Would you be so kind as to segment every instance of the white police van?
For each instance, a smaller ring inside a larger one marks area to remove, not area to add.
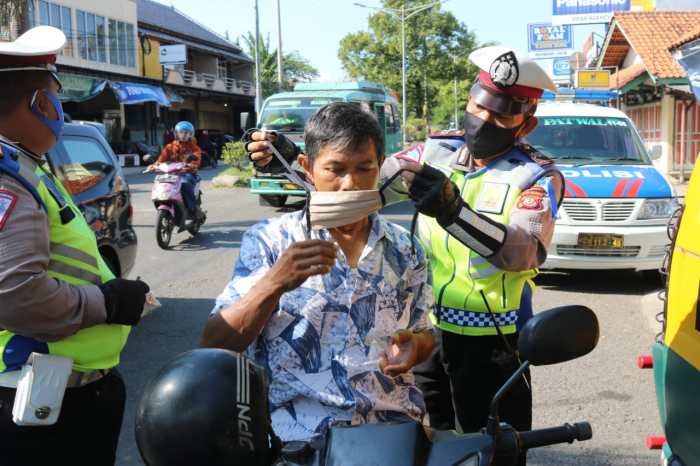
[[[614,269],[655,270],[660,267],[669,241],[666,230],[667,222],[678,206],[674,191],[669,181],[654,167],[633,123],[624,113],[616,109],[589,104],[552,102],[540,104],[536,114],[539,120],[538,128],[527,138],[527,142],[556,161],[565,177],[565,197],[559,211],[554,235],[544,269]]]

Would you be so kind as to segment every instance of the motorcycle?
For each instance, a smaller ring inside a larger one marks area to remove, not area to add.
[[[421,424],[410,422],[331,427],[325,436],[310,442],[290,442],[284,445],[274,466],[493,466],[509,466],[517,464],[520,455],[529,449],[562,443],[588,440],[592,438],[591,424],[585,422],[523,432],[519,432],[499,419],[499,403],[503,396],[518,382],[528,367],[560,363],[582,356],[593,350],[598,341],[599,329],[596,315],[584,306],[564,306],[536,314],[522,330],[518,342],[519,355],[524,362],[496,394],[490,406],[490,415],[486,427],[479,433],[460,434],[455,431],[426,430]]]
[[[138,447],[145,464],[149,466],[188,466],[196,464],[217,466],[514,466],[528,449],[592,439],[592,428],[587,422],[523,432],[519,432],[499,419],[499,405],[504,396],[521,378],[528,367],[560,363],[586,355],[595,348],[599,337],[599,326],[595,314],[585,306],[564,306],[539,313],[530,319],[520,332],[518,343],[520,366],[493,397],[485,427],[480,432],[463,434],[453,431],[436,431],[416,422],[387,422],[355,426],[333,425],[323,434],[308,441],[293,441],[284,443],[275,435],[269,412],[265,371],[243,355],[222,349],[202,348],[183,353],[164,366],[145,388],[137,409],[135,431]]]
[[[201,227],[206,221],[206,211],[201,210],[202,198],[202,193],[198,182],[195,187],[195,196],[197,204],[196,215],[192,218],[185,207],[181,191],[182,177],[186,172],[186,164],[181,162],[168,162],[151,165],[144,173],[151,172],[157,172],[152,189],[151,198],[157,210],[156,231],[156,239],[159,246],[163,249],[169,249],[173,229],[178,226],[178,233],[186,230],[193,236],[197,235]]]

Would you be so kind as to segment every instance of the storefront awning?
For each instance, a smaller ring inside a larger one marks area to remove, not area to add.
[[[93,98],[103,92],[107,81],[103,80],[79,75],[64,73],[59,73],[59,78],[62,85],[62,90],[58,98],[64,102],[82,102]]]
[[[161,87],[146,84],[110,81],[109,84],[119,102],[126,105],[134,104],[138,104],[146,102],[157,102],[159,105],[168,107],[172,104]]]

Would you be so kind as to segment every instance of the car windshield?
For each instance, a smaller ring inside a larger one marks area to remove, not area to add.
[[[538,117],[539,121],[538,127],[526,139],[529,144],[544,154],[556,160],[586,163],[628,163],[632,161],[641,164],[650,164],[643,146],[630,121],[624,118],[596,117],[572,117],[566,116],[550,117]]]
[[[274,130],[284,132],[302,132],[308,119],[322,106],[328,103],[342,99],[320,98],[300,98],[298,99],[273,99],[268,101],[262,112],[261,119],[261,129],[268,130]]]

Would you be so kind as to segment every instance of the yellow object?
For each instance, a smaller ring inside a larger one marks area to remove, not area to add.
[[[576,75],[576,88],[599,88],[610,89],[610,70],[577,70]]]
[[[656,7],[655,4],[655,0],[631,0],[631,11],[655,11]]]
[[[139,47],[137,55],[138,55],[140,74],[145,77],[159,80],[163,80],[162,69],[160,62],[160,42],[152,37],[142,38],[143,45]]]
[[[696,167],[692,176],[686,198],[686,203],[672,258],[668,293],[665,344],[696,368],[700,371],[700,318],[698,307],[698,296],[700,292],[700,168]]]

